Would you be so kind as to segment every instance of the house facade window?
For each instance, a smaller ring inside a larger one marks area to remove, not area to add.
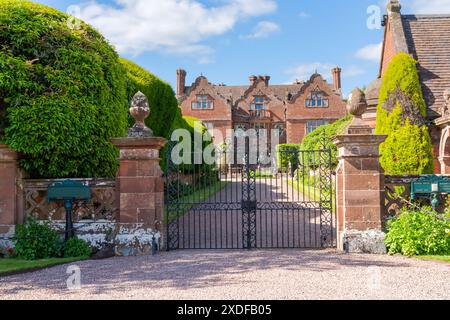
[[[306,127],[306,133],[308,134],[312,132],[318,128],[319,127],[323,125],[325,125],[329,124],[329,122],[324,120],[310,120],[312,121],[308,121]]]
[[[306,107],[311,108],[328,108],[329,106],[329,100],[325,98],[323,93],[319,91],[315,91],[311,93],[311,95],[305,100]]]
[[[198,96],[197,99],[197,101],[193,101],[192,104],[192,109],[195,110],[212,110],[214,107],[214,102],[207,96]]]
[[[268,110],[268,105],[264,97],[259,96],[255,96],[253,102],[250,106],[250,109],[253,110]]]

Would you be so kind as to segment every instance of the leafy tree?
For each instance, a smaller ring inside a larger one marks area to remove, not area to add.
[[[383,134],[388,136],[387,140],[380,146],[381,164],[387,174],[422,174],[433,173],[434,169],[431,138],[428,129],[425,124],[426,106],[423,97],[416,65],[417,63],[412,57],[405,53],[400,53],[392,60],[383,79],[379,97],[379,103],[377,107],[377,117],[376,134]]]

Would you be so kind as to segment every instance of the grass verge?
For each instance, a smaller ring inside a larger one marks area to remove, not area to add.
[[[440,261],[445,262],[449,262],[450,264],[450,255],[443,255],[441,256],[418,256],[419,259],[428,260]]]
[[[26,260],[14,258],[0,258],[0,276],[4,276],[9,275],[34,271],[54,266],[88,259],[88,257],[80,257],[76,258],[55,258],[36,260]]]
[[[177,208],[174,203],[170,206],[172,210],[168,216],[167,207],[166,205],[164,209],[167,224],[167,218],[171,221],[175,220],[178,217],[182,217],[190,210],[196,206],[204,202],[212,197],[224,189],[228,185],[229,181],[219,181],[211,185],[203,188],[201,188],[190,194],[182,197],[176,200],[178,204]],[[172,211],[176,207],[176,212]]]

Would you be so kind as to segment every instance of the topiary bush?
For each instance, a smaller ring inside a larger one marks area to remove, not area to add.
[[[15,246],[15,254],[20,258],[27,260],[34,260],[59,257],[61,254],[62,242],[58,232],[51,228],[50,223],[41,223],[36,220],[37,219],[29,218],[24,225],[17,225],[13,242]]]
[[[376,134],[388,135],[387,139],[380,147],[381,156],[380,161],[382,166],[387,174],[430,174],[434,172],[432,145],[428,129],[425,124],[426,110],[426,105],[423,97],[416,65],[417,63],[412,57],[405,53],[400,53],[393,58],[384,76],[379,96],[379,103],[377,107],[377,115]]]
[[[87,242],[83,240],[76,237],[73,237],[66,241],[64,245],[64,257],[69,258],[86,257],[90,257],[92,253],[92,249]]]
[[[116,174],[118,150],[108,141],[112,137],[123,136],[127,127],[127,108],[126,75],[115,51],[100,34],[82,21],[79,29],[68,28],[68,16],[54,9],[28,1],[4,0],[0,3],[0,125],[4,134],[3,140],[12,148],[26,156],[21,161],[22,167],[34,177],[56,178],[71,177],[112,177]]]
[[[421,255],[450,255],[450,220],[442,220],[424,211],[431,211],[431,208],[425,208],[422,210],[414,210],[404,209],[398,217],[392,220],[388,221],[388,231],[385,241],[391,255],[398,253],[408,256]],[[450,217],[447,213],[446,217]]]

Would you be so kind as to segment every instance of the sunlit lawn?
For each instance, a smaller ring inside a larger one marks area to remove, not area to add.
[[[10,274],[23,272],[36,270],[50,267],[54,266],[88,259],[87,257],[80,257],[76,258],[55,258],[36,260],[26,260],[14,258],[0,258],[0,276],[7,274]]]

